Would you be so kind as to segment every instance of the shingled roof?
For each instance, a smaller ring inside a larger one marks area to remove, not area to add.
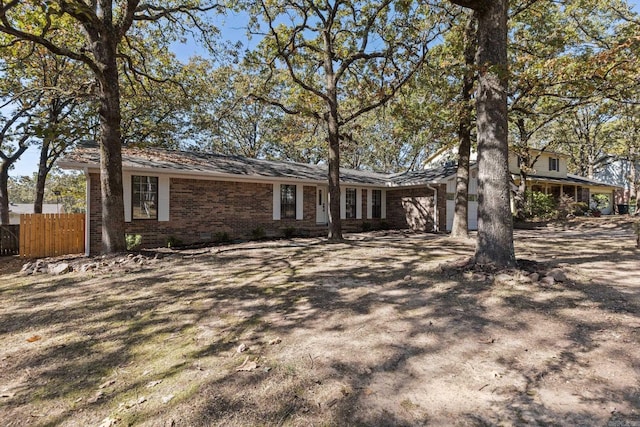
[[[611,187],[622,188],[622,186],[610,184],[599,181],[576,175],[568,173],[566,177],[552,177],[536,175],[528,175],[526,180],[533,181],[539,180],[552,183],[573,185],[594,186]]]
[[[249,158],[240,156],[191,151],[168,150],[156,148],[123,147],[122,154],[123,170],[142,171],[147,170],[196,176],[237,176],[245,178],[272,179],[292,179],[319,182],[325,182],[327,178],[327,165],[320,165]],[[411,186],[435,183],[455,173],[455,166],[435,169],[407,172],[399,174],[383,174],[370,171],[363,171],[344,168],[340,169],[341,182],[353,184],[384,186]],[[100,163],[98,145],[91,143],[83,143],[59,160],[58,165],[66,169],[98,168]]]

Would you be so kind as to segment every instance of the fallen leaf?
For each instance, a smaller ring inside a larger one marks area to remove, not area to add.
[[[117,421],[117,419],[116,419],[108,417],[104,419],[103,419],[99,427],[111,427],[116,425]]]
[[[88,403],[94,403],[101,399],[104,395],[105,394],[101,391],[98,391],[95,395],[87,400]]]
[[[247,356],[244,361],[240,366],[236,368],[236,371],[251,371],[257,368],[258,364],[254,361],[249,361],[249,356]]]
[[[269,345],[274,345],[278,344],[282,341],[280,337],[277,337],[269,341]]]
[[[41,339],[41,336],[37,335],[34,335],[26,340],[26,341],[32,343],[30,342],[35,342]]]
[[[163,381],[161,380],[150,381],[146,386],[147,388],[151,388],[161,383]]]
[[[99,389],[103,389],[115,383],[116,382],[115,379],[112,379],[105,382],[99,386]]]
[[[239,345],[236,351],[238,352],[236,353],[241,353],[247,350],[247,346],[243,343]]]
[[[166,404],[174,398],[174,396],[175,395],[172,394],[162,397],[162,403]]]

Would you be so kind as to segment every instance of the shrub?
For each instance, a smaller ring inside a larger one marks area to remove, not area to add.
[[[224,232],[216,232],[214,236],[214,242],[221,243],[229,242],[230,241],[230,237],[229,235],[226,231]]]
[[[251,231],[251,235],[253,240],[261,240],[265,238],[266,234],[265,230],[262,226],[258,226]]]
[[[372,224],[369,222],[363,222],[362,225],[362,231],[365,232],[371,231],[373,228]]]
[[[548,220],[557,216],[556,206],[553,195],[535,191],[531,192],[527,190],[526,195],[526,204],[527,208],[526,210],[528,218],[537,218],[543,220]]]
[[[285,227],[287,228],[283,229],[283,234],[285,238],[291,238],[296,236],[297,234],[297,230],[293,227]]]
[[[389,230],[391,228],[390,224],[386,221],[381,221],[379,225],[379,229],[382,230]]]
[[[576,203],[572,197],[565,195],[567,194],[562,194],[557,204],[557,217],[561,219],[566,218],[570,216],[575,214],[575,210]]]
[[[167,247],[170,248],[179,246],[183,244],[183,242],[179,239],[173,236],[171,236],[167,238]]]
[[[138,249],[141,245],[142,240],[142,236],[139,234],[126,234],[125,236],[126,246],[128,251],[130,251]]]
[[[583,216],[589,212],[589,208],[587,203],[583,202],[576,202],[574,205],[574,212],[573,210],[574,215],[579,216]]]
[[[609,203],[609,196],[605,194],[595,194],[591,196],[592,202],[592,207],[600,211],[605,208],[608,207]]]

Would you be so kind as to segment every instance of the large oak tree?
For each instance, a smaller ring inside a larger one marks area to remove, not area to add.
[[[507,90],[508,77],[507,62],[507,30],[508,0],[450,0],[454,3],[473,10],[478,21],[477,37],[478,43],[476,62],[478,69],[478,86],[476,106],[477,114],[478,164],[478,236],[474,262],[481,265],[493,265],[497,267],[513,267],[516,262],[513,241],[513,220],[510,207],[510,178],[508,166],[508,143]]]
[[[121,47],[135,45],[135,39],[130,36],[136,25],[143,29],[153,23],[165,23],[165,28],[155,31],[156,36],[170,42],[172,30],[183,31],[190,26],[205,29],[200,19],[201,13],[218,8],[217,4],[197,0],[171,1],[148,3],[137,0],[120,1],[104,0],[55,0],[44,2],[33,0],[2,0],[0,4],[0,31],[14,38],[9,43],[29,42],[39,44],[53,53],[82,63],[91,70],[95,78],[100,128],[100,176],[102,207],[102,252],[118,252],[126,250],[124,230],[124,213],[121,148],[122,142],[120,92],[121,64],[130,65],[134,62]],[[65,32],[82,33],[83,43],[68,43],[75,38],[64,37]]]
[[[274,78],[286,81],[290,90],[286,93],[263,93],[264,80],[258,84],[254,93],[257,98],[280,107],[286,113],[314,118],[324,123],[328,142],[329,240],[342,240],[340,213],[340,145],[347,136],[343,131],[344,126],[388,102],[422,65],[426,58],[428,46],[441,31],[442,26],[432,7],[411,2],[342,0],[323,1],[261,0],[251,10],[256,19],[252,30],[263,38],[258,52],[247,59],[261,69],[257,75],[271,82]]]

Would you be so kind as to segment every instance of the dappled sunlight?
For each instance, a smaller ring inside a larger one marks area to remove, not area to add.
[[[187,425],[307,424],[343,424],[345,420],[363,424],[446,424],[453,418],[472,424],[555,422],[560,419],[575,424],[603,424],[614,410],[630,413],[639,398],[637,391],[639,357],[634,350],[640,343],[638,286],[627,278],[640,267],[633,263],[634,250],[619,251],[624,235],[597,242],[567,232],[567,241],[550,234],[526,232],[515,242],[522,257],[564,266],[569,280],[544,286],[523,279],[493,281],[493,276],[445,272],[438,267],[473,254],[473,244],[440,236],[393,233],[371,239],[365,233],[340,244],[327,244],[317,239],[242,245],[171,254],[137,269],[71,274],[64,276],[6,276],[0,287],[7,304],[0,307],[0,378],[6,415],[21,420],[36,407],[42,421],[50,424],[99,423],[108,416],[124,424],[156,425],[179,419]],[[619,260],[627,271],[613,268]]]

